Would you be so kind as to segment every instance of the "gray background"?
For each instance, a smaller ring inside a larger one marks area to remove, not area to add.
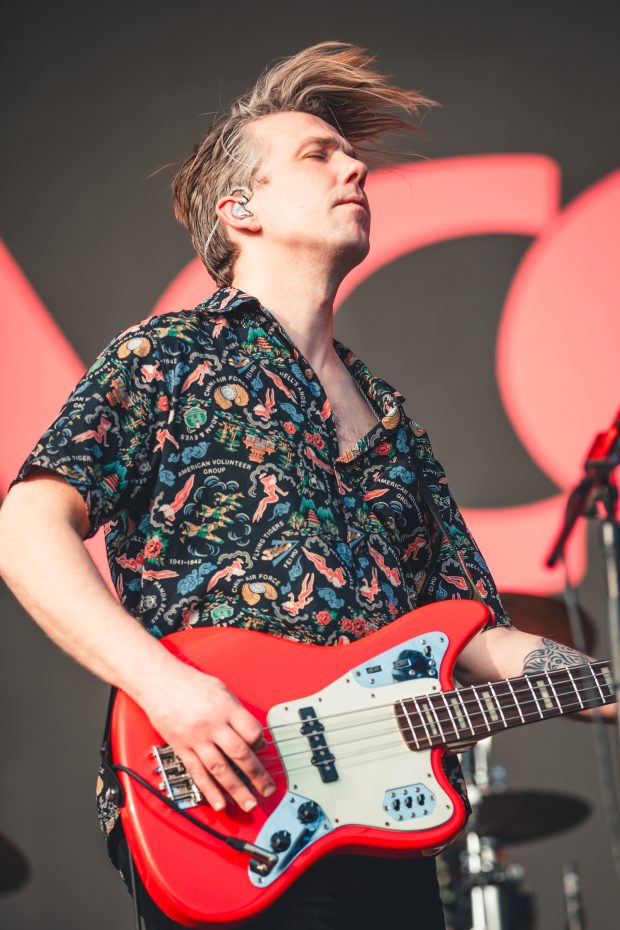
[[[619,13],[610,4],[478,3],[352,2],[296,4],[279,2],[220,4],[187,0],[175,3],[108,3],[85,9],[66,2],[5,4],[1,61],[5,90],[2,151],[3,235],[12,253],[88,367],[113,334],[148,315],[162,290],[193,255],[186,233],[171,218],[166,172],[149,177],[158,167],[186,155],[209,125],[209,115],[244,90],[270,61],[327,38],[356,42],[377,53],[381,69],[443,103],[424,123],[432,137],[418,147],[429,158],[481,153],[534,152],[554,157],[561,165],[565,203],[620,164],[617,112]],[[400,259],[365,282],[341,308],[335,334],[406,395],[409,414],[426,425],[461,506],[496,506],[542,499],[555,489],[515,438],[499,400],[493,369],[496,328],[508,285],[529,240],[514,236],[481,236],[435,245]],[[0,924],[11,930],[130,929],[130,900],[105,856],[94,815],[94,772],[108,689],[52,646],[2,585],[0,593],[5,641],[0,678],[1,704],[0,830],[26,851],[34,869],[31,883],[16,894],[0,897]],[[589,727],[568,721],[556,721],[496,737],[492,761],[507,766],[509,787],[561,789],[590,799],[594,813],[586,824],[563,835],[510,849],[510,860],[525,865],[527,883],[537,896],[540,929],[563,930],[560,865],[574,858],[580,866],[589,927],[601,930],[616,928],[619,903],[600,804]],[[600,627],[597,655],[605,655],[603,582],[594,535],[582,599]],[[484,456],[466,439],[473,415],[484,434]],[[377,338],[377,306],[381,306],[381,339]]]

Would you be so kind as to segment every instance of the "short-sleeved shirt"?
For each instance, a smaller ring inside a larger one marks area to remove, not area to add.
[[[510,623],[483,557],[465,525],[423,427],[406,415],[403,395],[335,338],[332,345],[378,419],[374,427],[345,454],[340,454],[331,405],[316,373],[273,314],[256,297],[226,286],[194,308],[152,317],[121,331],[95,359],[22,466],[13,483],[23,479],[34,464],[63,475],[84,498],[90,521],[89,538],[103,525],[109,568],[120,602],[155,637],[203,625],[244,627],[303,642],[330,645],[357,640],[421,605],[444,599],[472,597],[454,548],[459,549],[479,595],[491,609],[489,626]],[[106,834],[115,826],[118,810],[106,803],[107,789],[100,781],[100,818]],[[423,474],[447,532],[442,532],[424,500],[419,478]],[[458,765],[449,763],[452,777],[459,782]]]

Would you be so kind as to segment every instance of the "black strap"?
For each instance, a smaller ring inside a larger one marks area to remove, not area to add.
[[[101,766],[105,771],[111,786],[111,801],[120,807],[124,806],[124,793],[116,771],[113,764],[110,741],[110,730],[113,707],[116,696],[117,690],[116,686],[111,686],[102,739],[100,749],[100,761]]]
[[[489,609],[477,588],[465,563],[465,559],[461,550],[457,548],[436,504],[426,475],[424,471],[424,460],[419,457],[417,473],[420,489],[428,508],[435,520],[439,528],[442,535],[445,536],[455,555],[460,565],[464,576],[467,582],[470,592],[472,598],[477,600]]]
[[[105,747],[107,752],[109,749],[109,740],[111,721],[114,702],[116,696],[117,690],[116,686],[111,686],[110,691],[104,729],[101,750],[103,752]]]
[[[100,750],[101,765],[105,772],[110,785],[111,801],[120,807],[124,806],[124,794],[111,754],[110,733],[112,713],[117,691],[116,686],[111,686],[110,691]],[[138,896],[138,886],[136,881],[135,870],[132,853],[127,842],[127,850],[129,869],[129,888],[132,899],[135,930],[141,930],[141,917]]]
[[[135,873],[133,857],[128,843],[127,846],[127,851],[129,866],[129,873],[131,888],[131,894],[133,902],[133,911],[135,927],[135,930],[141,930],[141,917],[138,899],[138,890]]]

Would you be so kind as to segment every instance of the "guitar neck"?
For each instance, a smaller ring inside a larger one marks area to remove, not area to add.
[[[436,690],[416,698],[405,699],[395,704],[396,717],[406,743],[412,750],[443,746],[452,746],[481,739],[499,731],[537,721],[604,705],[615,701],[612,672],[609,662],[602,661],[467,687],[444,693],[435,685]]]

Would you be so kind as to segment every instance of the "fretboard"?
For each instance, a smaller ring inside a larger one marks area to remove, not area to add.
[[[443,692],[434,684],[435,690],[415,698],[409,698],[395,703],[394,709],[401,732],[409,748],[413,750],[441,746],[448,746],[476,740],[505,729],[610,703],[615,700],[611,667],[608,662],[603,661],[574,666]]]

